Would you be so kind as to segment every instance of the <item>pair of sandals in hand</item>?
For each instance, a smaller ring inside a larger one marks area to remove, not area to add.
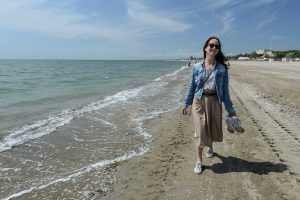
[[[231,133],[235,133],[233,132],[236,131],[239,133],[243,133],[245,130],[242,125],[240,119],[236,116],[231,116],[233,117],[226,116],[226,119],[225,119],[227,126],[227,131]]]

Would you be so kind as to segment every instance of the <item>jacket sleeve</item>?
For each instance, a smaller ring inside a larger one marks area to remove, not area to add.
[[[195,81],[195,77],[194,75],[195,71],[194,67],[191,74],[190,82],[189,82],[187,94],[184,100],[183,107],[186,108],[189,106],[193,99],[196,87]]]
[[[227,111],[228,112],[235,112],[234,107],[233,109],[233,104],[230,98],[229,89],[229,81],[228,70],[226,69],[225,71],[223,83],[223,100],[225,107],[225,108]]]

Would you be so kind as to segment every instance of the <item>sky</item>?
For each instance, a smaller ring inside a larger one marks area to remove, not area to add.
[[[219,37],[221,41],[223,53],[228,56],[243,53],[249,53],[261,48],[269,48],[276,50],[300,49],[300,1],[296,0],[155,0],[0,0],[0,59],[41,59],[118,60],[165,59],[178,59],[192,56],[201,57],[203,45],[206,39],[213,35]]]

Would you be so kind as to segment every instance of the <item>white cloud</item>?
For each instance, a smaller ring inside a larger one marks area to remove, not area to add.
[[[222,35],[223,35],[233,32],[232,28],[233,24],[234,20],[235,22],[235,17],[231,14],[233,13],[228,12],[227,11],[223,17],[222,16],[222,21],[223,27],[219,34]]]
[[[167,13],[163,14],[158,14],[154,12],[148,12],[146,7],[140,3],[138,3],[131,1],[128,2],[128,18],[131,21],[118,26],[114,25],[105,25],[100,22],[95,22],[95,16],[93,13],[86,15],[77,13],[73,10],[68,9],[68,7],[77,1],[72,0],[62,1],[58,3],[50,5],[47,0],[13,0],[2,0],[0,10],[0,28],[3,29],[41,33],[43,34],[61,38],[96,37],[114,40],[133,39],[152,37],[162,33],[179,32],[185,31],[191,27],[191,25],[180,22],[174,19],[168,18]]]
[[[17,30],[22,31],[35,32],[53,36],[56,37],[68,38],[81,37],[86,37],[93,36],[106,38],[113,39],[125,37],[128,34],[121,31],[116,28],[106,27],[102,25],[93,23],[86,23],[93,16],[78,14],[73,12],[69,10],[65,9],[66,2],[62,2],[61,4],[55,6],[45,8],[43,4],[46,1],[30,0],[28,1],[2,1],[0,11],[0,26],[2,29]]]
[[[130,19],[136,26],[140,26],[144,28],[149,30],[154,29],[159,32],[182,32],[192,27],[190,24],[184,23],[170,17],[172,13],[156,13],[147,9],[145,5],[141,4],[141,2],[135,1],[129,0],[131,1],[127,1],[127,12]]]
[[[227,6],[234,4],[235,4],[239,1],[227,0],[210,0],[206,2],[207,6],[205,6],[209,9],[212,9],[213,10]]]

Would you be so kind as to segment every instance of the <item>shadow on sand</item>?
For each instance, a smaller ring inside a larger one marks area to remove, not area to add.
[[[231,156],[227,157],[222,156],[214,152],[214,156],[220,158],[222,162],[223,163],[218,163],[211,166],[207,166],[206,169],[211,169],[214,173],[219,174],[234,172],[250,172],[261,175],[270,173],[271,172],[281,173],[282,172],[288,170],[288,166],[281,163],[277,163],[277,164],[269,162],[252,162]]]

